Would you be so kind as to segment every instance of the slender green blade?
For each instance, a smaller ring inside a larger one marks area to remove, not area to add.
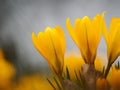
[[[54,90],[56,90],[55,86],[53,85],[51,81],[47,78],[47,80]]]
[[[61,87],[59,83],[55,77],[54,76],[54,80],[59,89],[60,90],[61,90]]]
[[[71,80],[70,79],[70,74],[67,66],[66,68],[66,73],[67,79]]]

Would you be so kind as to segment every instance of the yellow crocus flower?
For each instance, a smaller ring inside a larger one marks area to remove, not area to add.
[[[33,43],[36,48],[47,61],[51,69],[57,74],[62,74],[64,61],[65,44],[65,39],[64,34],[62,30],[59,26],[57,26],[54,28],[47,27],[45,30],[45,32],[39,32],[37,37],[34,33],[33,31],[32,35],[32,39]]]
[[[120,41],[119,43],[120,35],[120,18],[117,18],[113,17],[111,21],[109,31],[108,30],[105,23],[104,18],[104,13],[102,16],[102,32],[107,45],[107,50],[108,64],[105,75],[106,78],[108,74],[111,66],[120,54]]]
[[[86,63],[94,63],[94,61],[96,57],[96,53],[98,45],[100,41],[101,33],[101,17],[98,13],[94,18],[92,21],[88,16],[86,16],[82,19],[79,18],[77,19],[76,20],[73,28],[70,22],[70,21],[69,17],[66,22],[66,26],[70,35],[76,44],[79,48],[81,52],[81,54]]]
[[[108,58],[109,62],[108,60],[108,65],[111,65],[117,58],[120,54],[120,41],[119,43],[120,35],[120,18],[117,18],[113,17],[110,24],[110,28],[108,32],[105,24],[104,19],[103,20],[103,32],[104,38],[106,42],[107,46],[107,54]],[[104,18],[104,15],[103,16]]]
[[[95,60],[94,65],[96,70],[102,72],[103,72],[103,68],[106,67],[107,64],[104,59],[100,58],[101,57],[97,57]]]

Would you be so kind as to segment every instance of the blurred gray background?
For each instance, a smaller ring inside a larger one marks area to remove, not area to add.
[[[69,36],[66,29],[65,24],[67,18],[70,17],[72,22],[73,23],[75,19],[79,17],[81,18],[86,15],[92,18],[97,14],[97,13],[102,14],[103,11],[106,11],[105,19],[108,27],[112,16],[119,17],[120,17],[120,0],[0,0],[0,46],[4,51],[8,60],[8,61],[12,62],[15,66],[18,74],[22,74],[28,72],[38,72],[38,71],[42,72],[49,71],[48,65],[45,60],[37,51],[34,47],[31,40],[31,33],[34,32],[37,34],[39,31],[43,31],[47,26],[53,27],[57,25],[61,26],[65,32],[67,44],[67,48],[66,53],[71,51],[79,52],[78,48],[75,45],[72,40]],[[100,54],[102,53],[105,57],[106,55],[106,46],[104,42],[103,37],[99,46],[98,52],[98,56],[102,55]]]

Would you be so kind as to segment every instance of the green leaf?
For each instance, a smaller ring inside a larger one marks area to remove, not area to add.
[[[62,89],[60,85],[59,84],[59,83],[55,77],[54,76],[54,80],[59,89],[60,90]]]
[[[70,74],[67,66],[66,68],[66,73],[67,79],[71,80],[70,79]]]
[[[47,80],[54,90],[56,90],[55,86],[53,85],[51,81],[47,78]]]

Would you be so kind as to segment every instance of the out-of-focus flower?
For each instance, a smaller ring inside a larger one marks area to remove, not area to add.
[[[108,74],[111,66],[120,54],[120,41],[119,43],[120,35],[120,18],[117,18],[113,17],[111,21],[109,31],[108,30],[105,23],[104,18],[104,13],[102,16],[102,32],[107,45],[107,50],[108,64],[105,74],[105,76],[106,78]]]
[[[66,73],[66,66],[68,68],[70,75],[71,80],[75,80],[76,78],[75,72],[79,77],[79,73],[81,73],[81,69],[84,64],[85,64],[83,59],[81,58],[79,54],[75,53],[74,54],[72,53],[70,54],[65,57],[64,64],[64,69],[63,73]]]
[[[14,76],[15,74],[15,70],[13,66],[5,60],[4,55],[2,51],[2,49],[0,49],[0,70],[1,68],[0,73],[0,89],[4,90],[5,88],[5,90],[10,88],[11,86],[11,80]]]
[[[98,56],[95,60],[95,61],[94,65],[96,70],[102,72],[103,70],[103,68],[105,68],[107,64],[105,61],[104,59],[103,61],[103,59],[99,57],[98,59]]]
[[[120,69],[116,69],[115,67],[112,67],[109,74],[108,75],[108,79],[112,88],[114,89],[112,90],[120,90]]]
[[[47,75],[43,76],[45,75],[26,75],[28,76],[23,76],[19,79],[18,83],[14,86],[12,90],[53,90],[49,83],[47,81],[45,76]]]
[[[111,65],[117,58],[120,54],[120,41],[119,43],[120,35],[120,18],[117,18],[113,17],[111,21],[109,31],[106,31],[109,29],[106,28],[106,24],[105,23],[103,18],[103,20],[102,25],[103,23],[102,27],[103,25],[103,31],[102,29],[104,37],[104,38],[106,42],[107,46],[107,51],[108,61],[109,59],[108,64],[110,64]],[[103,17],[104,18],[104,14]]]
[[[64,58],[65,46],[65,39],[64,34],[62,30],[59,26],[54,27],[56,28],[49,28],[51,27],[46,28],[44,33],[40,32],[39,31],[38,36],[35,36],[34,31],[32,34],[32,39],[33,43],[36,48],[42,55],[47,61],[48,62],[51,69],[58,75],[58,74],[62,74],[64,62]]]
[[[104,78],[98,78],[96,82],[96,90],[110,90],[110,87],[108,81]]]
[[[86,16],[82,19],[76,19],[76,20],[73,28],[70,22],[70,21],[69,17],[66,22],[66,26],[70,35],[76,44],[79,48],[81,52],[81,54],[86,63],[94,63],[94,61],[96,57],[97,48],[100,41],[101,33],[101,22],[102,20],[100,15],[98,13],[94,18],[92,21],[88,16]]]

